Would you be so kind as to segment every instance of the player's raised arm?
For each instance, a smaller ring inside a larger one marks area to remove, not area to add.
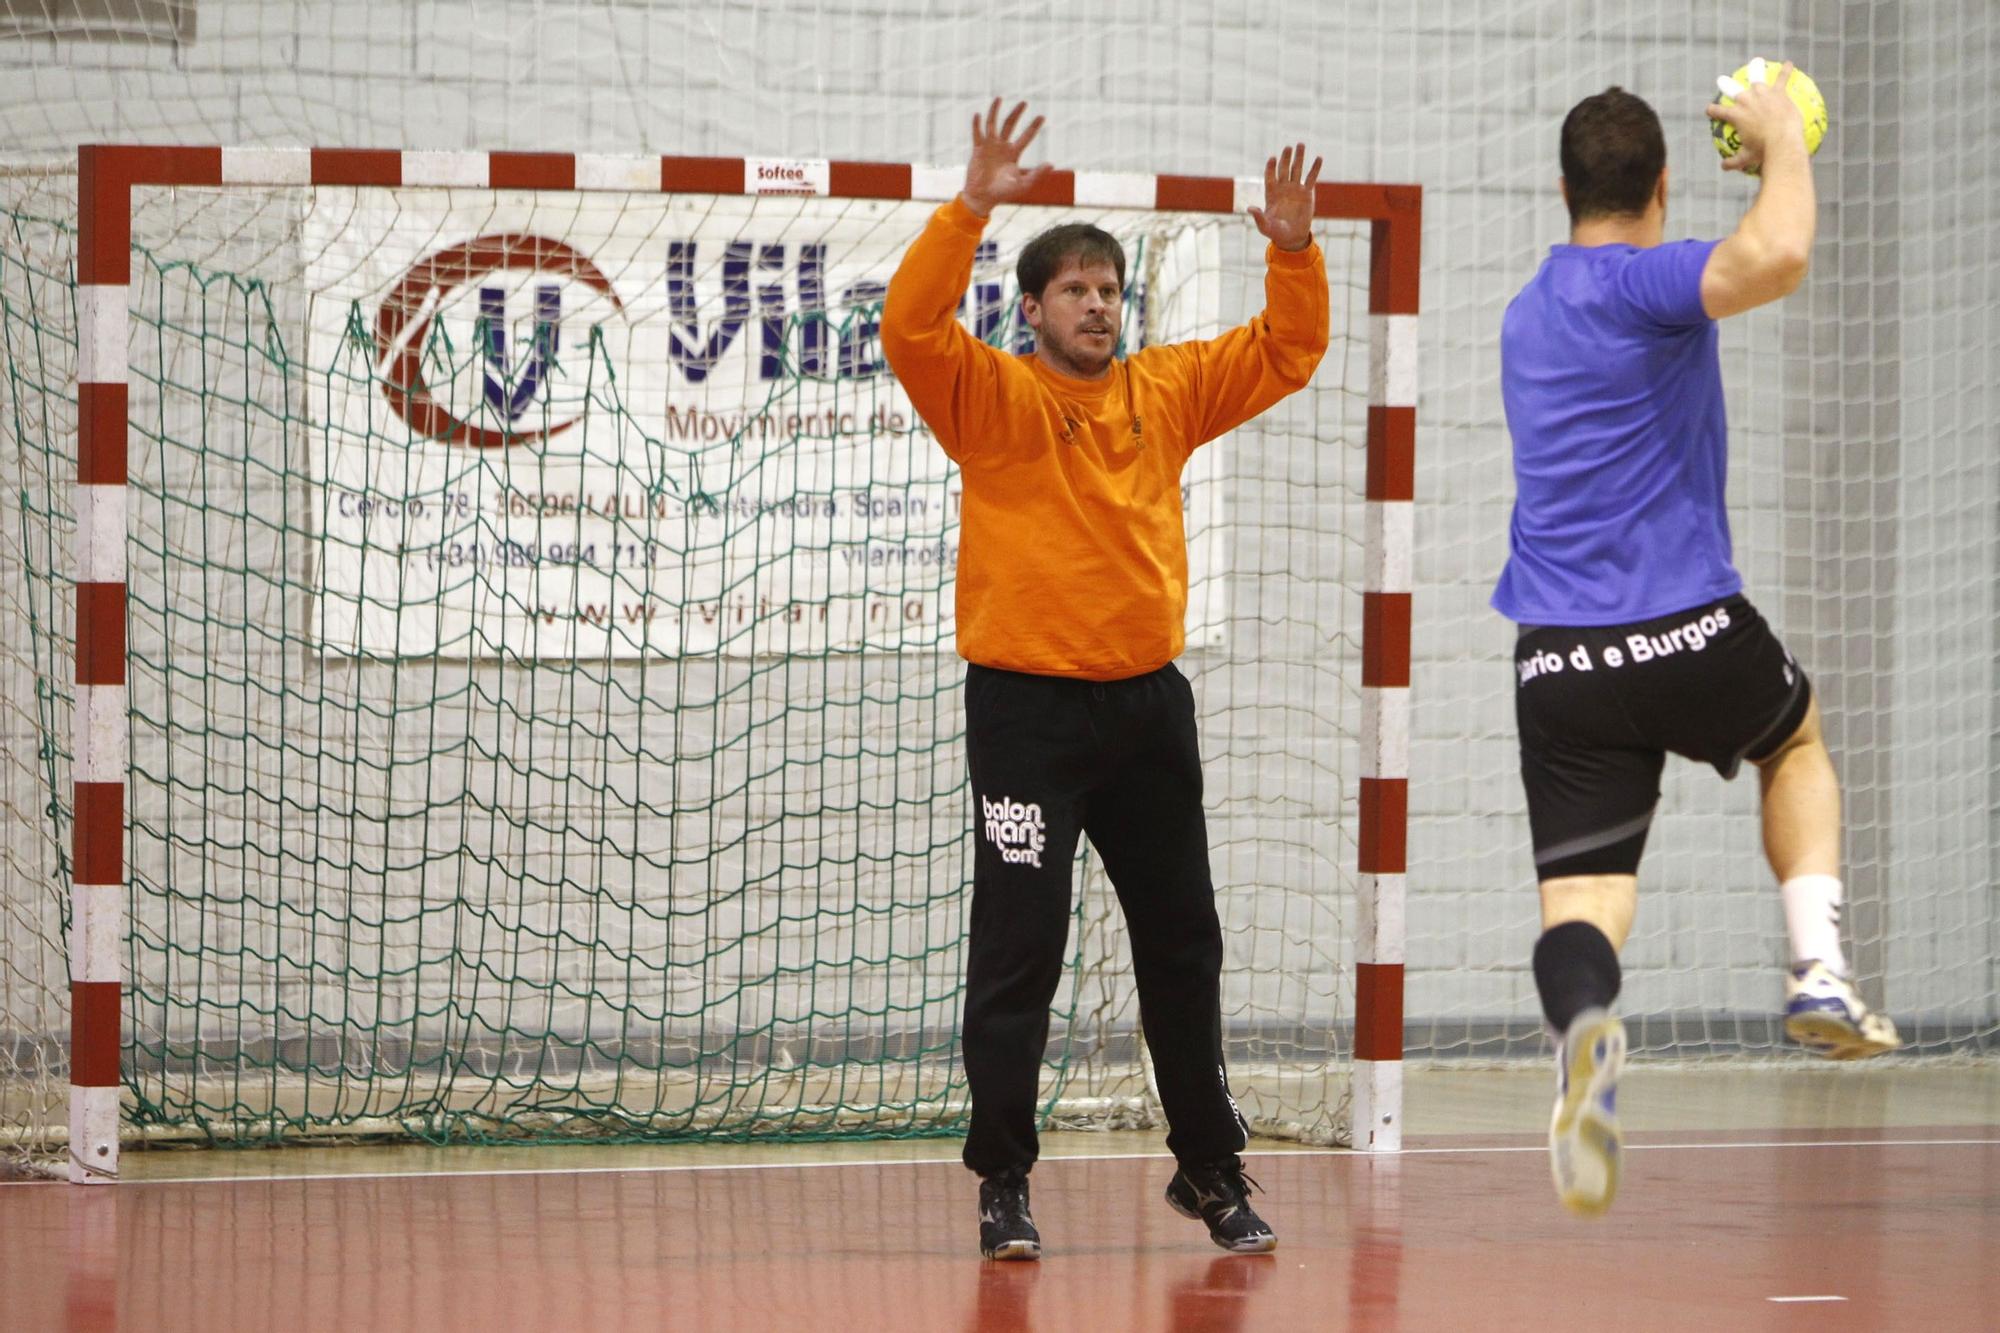
[[[1003,121],[1000,116],[1001,100],[996,99],[983,117],[972,118],[972,150],[961,195],[936,211],[893,275],[884,302],[881,336],[886,357],[913,404],[949,456],[962,461],[978,432],[975,424],[996,407],[1003,356],[959,325],[956,312],[969,284],[980,237],[993,206],[1026,196],[1050,169],[1046,164],[1024,169],[1019,160],[1044,123],[1039,116],[1019,129],[1027,104],[1019,102]]]
[[[1783,298],[1798,287],[1806,272],[1816,229],[1816,199],[1802,116],[1786,90],[1794,66],[1786,61],[1776,82],[1724,88],[1734,100],[1732,106],[1709,105],[1707,115],[1735,126],[1742,143],[1741,152],[1723,162],[1724,170],[1759,169],[1762,182],[1757,197],[1733,233],[1714,248],[1702,272],[1700,293],[1704,312],[1712,319],[1720,319]]]
[[[1248,212],[1262,234],[1278,248],[1290,252],[1302,251],[1312,243],[1312,224],[1315,212],[1316,184],[1324,161],[1316,156],[1309,171],[1304,170],[1305,145],[1300,143],[1268,159],[1265,171],[1265,202],[1263,207],[1251,207]]]
[[[1321,158],[1308,167],[1302,142],[1266,160],[1264,205],[1247,210],[1253,222],[1273,247],[1266,273],[1265,310],[1243,325],[1207,342],[1182,345],[1193,360],[1198,417],[1193,444],[1206,442],[1259,414],[1309,381],[1327,347],[1330,335],[1330,300],[1323,259],[1311,235]]]
[[[1019,161],[1045,122],[1038,114],[1017,136],[1016,130],[1026,110],[1026,102],[1017,103],[1002,122],[1000,114],[1003,99],[995,98],[983,118],[976,114],[972,120],[973,151],[968,162],[961,197],[968,209],[981,218],[988,218],[996,205],[1016,201],[1030,194],[1051,169],[1047,162],[1028,169],[1021,166]]]

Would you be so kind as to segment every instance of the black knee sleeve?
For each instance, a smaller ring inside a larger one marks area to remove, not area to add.
[[[1619,993],[1622,976],[1616,952],[1603,932],[1588,922],[1569,921],[1548,929],[1538,938],[1533,955],[1533,966],[1539,994],[1546,1018],[1557,1033],[1565,1032],[1576,1016],[1587,1009],[1609,1007]]]

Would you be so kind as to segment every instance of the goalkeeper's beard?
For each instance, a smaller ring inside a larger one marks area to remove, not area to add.
[[[1094,337],[1085,336],[1080,329],[1075,336],[1062,335],[1045,323],[1037,338],[1042,356],[1057,372],[1081,378],[1094,379],[1101,377],[1114,359],[1119,330],[1115,323],[1104,321],[1109,333]]]

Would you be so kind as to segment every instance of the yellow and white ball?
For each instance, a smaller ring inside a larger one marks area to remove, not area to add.
[[[1805,142],[1809,154],[1816,153],[1828,129],[1829,119],[1825,100],[1813,80],[1802,71],[1795,69],[1785,88],[1804,120]],[[1779,76],[1783,62],[1756,57],[1725,80],[1718,80],[1719,93],[1715,100],[1717,105],[1728,106],[1735,102],[1728,89],[1730,81],[1740,88],[1755,83],[1775,84]],[[1741,141],[1736,127],[1725,121],[1713,120],[1711,124],[1713,140],[1719,154],[1725,158],[1734,157],[1741,149]]]

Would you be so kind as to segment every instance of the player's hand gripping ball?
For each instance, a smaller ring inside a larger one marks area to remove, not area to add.
[[[1825,135],[1829,122],[1825,100],[1813,80],[1796,67],[1785,87],[1790,97],[1799,110],[1804,122],[1805,142],[1809,155],[1816,153]],[[1756,57],[1730,75],[1718,78],[1716,104],[1727,107],[1751,83],[1776,83],[1783,62]],[[1736,126],[1714,119],[1711,123],[1712,136],[1718,152],[1725,159],[1736,156],[1741,150],[1741,141]],[[1748,174],[1756,174],[1755,167]]]

